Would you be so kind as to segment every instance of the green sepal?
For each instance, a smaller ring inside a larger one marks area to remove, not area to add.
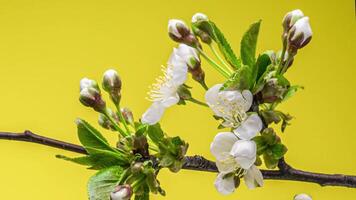
[[[278,163],[278,159],[274,159],[273,156],[269,155],[266,153],[263,154],[263,159],[266,167],[269,169],[273,169],[277,167]]]
[[[148,126],[148,127],[147,131],[148,135],[152,141],[156,144],[159,144],[162,140],[164,138],[164,134],[159,123],[156,123],[158,124]]]
[[[278,144],[273,145],[271,149],[272,153],[274,159],[278,160],[282,158],[288,150],[286,146],[280,143],[276,143]]]

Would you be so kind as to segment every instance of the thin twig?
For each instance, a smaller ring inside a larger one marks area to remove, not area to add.
[[[340,186],[345,187],[356,188],[356,176],[345,175],[341,174],[326,174],[310,172],[299,170],[292,167],[285,162],[284,158],[281,158],[278,164],[278,170],[261,170],[263,175],[264,179],[275,180],[284,180],[306,182],[314,183],[318,184],[322,186]],[[0,139],[22,141],[31,142],[66,150],[83,154],[88,154],[82,146],[81,146],[45,137],[35,134],[30,131],[26,131],[23,133],[18,133],[0,132]],[[183,169],[190,170],[209,172],[218,172],[216,165],[213,161],[208,160],[201,156],[195,155],[197,156],[186,156],[184,159]]]

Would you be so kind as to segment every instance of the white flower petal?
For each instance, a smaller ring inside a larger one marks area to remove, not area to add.
[[[254,165],[249,169],[248,169],[246,174],[244,176],[244,180],[246,185],[249,189],[253,189],[257,187],[262,187],[263,185],[263,177],[261,171]]]
[[[205,93],[205,98],[206,102],[213,111],[217,116],[223,116],[223,112],[222,114],[217,108],[216,110],[216,106],[218,103],[218,97],[219,91],[223,84],[217,84],[213,86]]]
[[[258,132],[260,132],[262,128],[262,121],[258,115],[256,114],[251,114],[246,120],[242,122],[240,126],[234,130],[234,132],[240,139],[249,140],[256,136]]]
[[[164,112],[165,108],[162,104],[158,102],[154,102],[146,111],[142,116],[141,121],[143,123],[151,125],[156,124],[161,118]]]
[[[257,148],[256,144],[254,141],[246,140],[238,140],[233,146],[230,153],[236,160],[239,165],[244,169],[248,169],[253,165],[256,160],[256,156]]]
[[[235,186],[234,177],[232,176],[225,178],[223,177],[227,174],[221,173],[219,173],[215,181],[214,185],[218,192],[224,195],[232,194],[231,193],[235,191]]]
[[[229,132],[221,132],[216,135],[213,141],[210,146],[210,150],[217,160],[222,160],[226,158],[227,152],[228,154],[231,150],[234,144],[238,139],[237,138],[233,133]]]
[[[216,164],[219,172],[221,173],[225,173],[226,174],[232,172],[238,168],[239,166],[238,164],[232,155],[228,153],[225,153],[226,157],[224,159],[216,160]]]
[[[176,104],[179,102],[179,98],[180,99],[178,94],[176,92],[175,95],[171,96],[168,97],[162,100],[161,103],[165,108],[166,106],[166,108]]]
[[[307,195],[307,194],[302,193],[297,195],[294,197],[294,200],[312,200],[311,196]]]
[[[243,96],[245,100],[244,107],[244,111],[247,112],[250,108],[252,104],[253,100],[253,94],[248,90],[243,90],[242,92],[242,96]]]

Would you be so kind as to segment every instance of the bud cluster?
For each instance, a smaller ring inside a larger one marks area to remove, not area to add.
[[[100,88],[98,86],[97,82],[93,80],[87,78],[83,78],[80,82],[80,95],[79,99],[82,104],[88,107],[92,107],[95,110],[99,112],[104,112],[105,110],[106,105],[105,101],[103,101],[101,94]]]
[[[307,45],[310,41],[312,37],[312,32],[309,21],[309,17],[305,16],[301,10],[294,10],[286,14],[283,20],[283,26],[284,30],[283,37],[284,40],[287,40],[288,46],[287,45],[287,50],[290,54],[291,55],[295,55],[298,49],[300,49]]]

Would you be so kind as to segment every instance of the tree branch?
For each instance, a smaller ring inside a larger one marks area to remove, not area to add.
[[[318,184],[322,186],[340,186],[345,187],[356,188],[356,176],[345,175],[339,174],[326,174],[310,172],[295,169],[289,165],[285,161],[283,157],[278,164],[278,170],[261,170],[263,175],[264,179],[275,180],[282,180],[297,181],[314,183]],[[22,141],[36,143],[53,147],[83,154],[88,154],[82,146],[81,146],[57,140],[35,134],[30,131],[26,131],[23,133],[18,133],[0,132],[0,139]],[[196,155],[194,156],[186,156],[184,159],[183,169],[190,170],[210,172],[218,172],[216,165],[213,161],[208,160],[201,156]]]

